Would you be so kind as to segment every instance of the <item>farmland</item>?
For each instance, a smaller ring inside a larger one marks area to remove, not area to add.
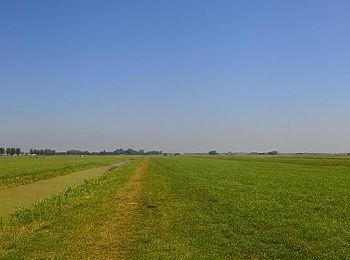
[[[350,162],[349,158],[295,157],[141,157],[136,157],[128,164],[113,168],[102,176],[73,187],[39,202],[30,208],[19,210],[10,217],[2,219],[0,223],[0,258],[97,258],[101,259],[110,258],[152,259],[157,258],[305,258],[346,258],[350,253],[350,205]],[[63,174],[59,169],[64,169],[68,165],[73,168],[107,165],[124,159],[120,157],[90,157],[85,165],[77,163],[78,157],[44,157],[39,159],[43,165],[49,164],[41,172],[45,179],[51,177],[48,172]],[[11,158],[1,158],[0,175],[8,176],[38,176],[37,165],[24,161],[13,163]]]

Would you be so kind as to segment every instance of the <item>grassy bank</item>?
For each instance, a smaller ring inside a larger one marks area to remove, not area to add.
[[[116,161],[126,160],[126,157],[120,156],[86,156],[82,157],[76,156],[43,156],[27,157],[23,156],[11,157],[6,157],[0,156],[0,189],[27,183],[30,183],[38,180],[45,179],[60,175],[66,174],[72,172],[95,167],[108,165],[118,162]]]

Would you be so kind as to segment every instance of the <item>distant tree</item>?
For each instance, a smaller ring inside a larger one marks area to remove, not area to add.
[[[11,155],[15,155],[16,154],[16,150],[13,146],[11,149]]]
[[[11,154],[11,148],[6,148],[6,154],[9,155]]]
[[[115,155],[123,155],[124,154],[124,150],[122,149],[117,149],[112,153]]]
[[[164,153],[161,151],[148,151],[144,154],[149,155],[161,155]]]
[[[276,151],[271,151],[266,153],[269,155],[276,155],[279,153]]]
[[[30,154],[41,155],[47,155],[45,156],[51,155],[55,155],[56,153],[56,151],[51,149],[37,149],[31,148],[30,150]],[[67,153],[68,155],[68,150]]]
[[[90,153],[88,151],[74,150],[69,150],[65,153],[68,155],[86,155]],[[55,153],[57,152],[53,151],[55,155]],[[100,154],[103,154],[101,151]]]
[[[218,153],[214,150],[210,151],[209,150],[209,155],[217,155]]]
[[[21,152],[20,148],[16,148],[15,150],[15,154],[20,155],[21,153]]]
[[[139,154],[138,151],[134,150],[129,148],[129,150],[128,148],[125,152],[126,155],[138,155]]]
[[[1,147],[0,148],[0,155],[6,154],[5,153],[5,148]]]
[[[46,148],[43,152],[44,155],[53,155],[57,152],[55,150],[47,149]]]

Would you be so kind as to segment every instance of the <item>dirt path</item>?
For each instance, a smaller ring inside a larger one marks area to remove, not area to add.
[[[104,206],[113,208],[109,217],[105,219],[86,225],[82,227],[80,236],[83,238],[85,246],[89,249],[89,259],[125,259],[130,249],[131,242],[138,204],[141,200],[143,180],[145,180],[148,166],[149,158],[145,158],[137,169],[133,172],[131,177],[127,184],[121,188],[116,190],[112,196],[117,199],[114,205],[109,204]],[[90,234],[98,234],[99,239],[97,240]]]
[[[77,185],[82,183],[86,180],[94,178],[101,176],[112,167],[120,166],[128,162],[120,162],[111,166],[100,167],[76,172],[61,176],[60,176],[45,180],[41,180],[33,183],[18,186],[2,190],[0,190],[0,217],[7,217],[17,209],[15,208],[24,207],[28,207],[41,199],[60,192],[65,190],[67,187]]]

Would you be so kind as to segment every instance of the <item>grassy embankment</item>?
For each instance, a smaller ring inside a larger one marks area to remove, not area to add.
[[[61,175],[67,174],[72,172],[96,167],[109,165],[122,160],[127,160],[127,157],[117,156],[86,156],[82,157],[76,156],[45,156],[29,157],[20,156],[16,157],[0,157],[0,189],[33,182],[38,180],[45,179]]]

